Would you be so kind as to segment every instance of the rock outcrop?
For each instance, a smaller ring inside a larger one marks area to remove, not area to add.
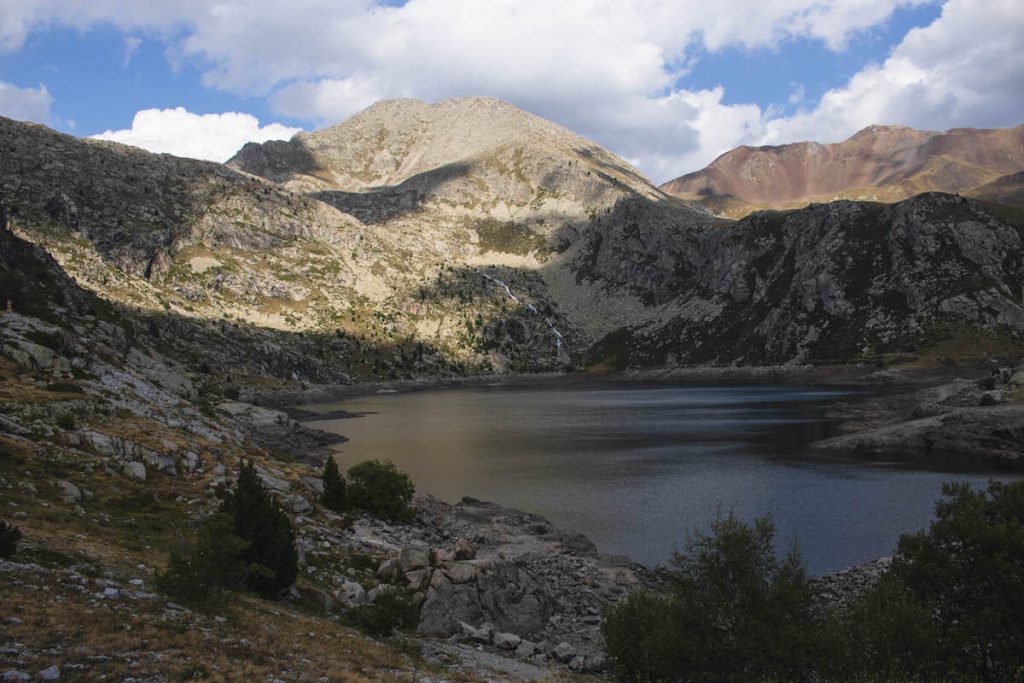
[[[240,377],[273,377],[280,381],[335,383],[426,376],[551,371],[597,363],[632,366],[873,361],[897,354],[925,353],[949,336],[989,334],[1018,338],[1024,329],[1021,215],[952,195],[924,194],[892,206],[841,201],[787,213],[760,213],[734,223],[713,218],[651,187],[632,167],[582,138],[497,100],[473,98],[432,104],[404,100],[381,103],[337,126],[283,142],[247,146],[226,166],[151,154],[118,145],[77,140],[28,124],[0,120],[0,201],[9,229],[40,246],[95,299],[122,306],[170,357],[197,370],[223,368]],[[18,295],[14,310],[31,304]]]

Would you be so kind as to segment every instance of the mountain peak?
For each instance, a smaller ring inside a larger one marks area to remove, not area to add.
[[[302,192],[329,192],[334,199],[344,198],[338,193],[413,192],[418,202],[427,201],[449,211],[471,206],[496,215],[543,213],[555,210],[579,216],[609,207],[620,197],[629,194],[665,199],[635,168],[594,143],[554,123],[493,97],[465,97],[430,103],[412,99],[382,100],[332,127],[296,136],[292,141],[247,146],[228,162],[229,166],[285,184],[290,189]]]
[[[876,201],[897,201],[922,192],[935,191],[970,193],[973,189],[1024,168],[1024,126],[1005,129],[955,129],[942,133],[918,130],[904,126],[876,124],[866,127],[840,143],[801,142],[778,146],[739,147],[720,156],[703,170],[688,174],[664,184],[660,189],[686,199],[698,201],[723,215],[738,217],[762,208],[794,208],[816,202],[827,202],[836,199],[866,199]]]

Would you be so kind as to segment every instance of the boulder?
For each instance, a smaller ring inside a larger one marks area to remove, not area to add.
[[[289,492],[292,484],[285,480],[262,472],[258,472],[258,476],[266,487],[272,491],[283,493]]]
[[[313,506],[307,499],[297,494],[282,497],[282,502],[285,508],[296,514],[307,514],[313,511]]]
[[[389,582],[394,581],[398,573],[398,564],[395,560],[389,559],[381,563],[376,572],[376,577],[382,581]]]
[[[562,541],[563,546],[568,550],[582,556],[593,557],[597,557],[597,549],[594,543],[587,537],[581,533],[568,533],[563,536]]]
[[[363,604],[368,602],[366,592],[360,584],[353,581],[345,581],[335,595],[348,606],[353,606]]]
[[[511,651],[516,650],[522,641],[522,639],[517,635],[510,633],[498,632],[494,634],[492,641],[494,646],[500,649]]]
[[[398,566],[400,571],[404,573],[429,566],[430,562],[430,548],[425,545],[415,545],[413,546],[408,546],[402,549],[398,559]]]
[[[36,673],[36,679],[43,681],[55,681],[61,679],[61,670],[59,666],[55,665],[50,666]]]
[[[471,642],[483,644],[490,644],[495,634],[493,625],[486,623],[477,628],[460,620],[458,623],[462,638]]]
[[[83,499],[83,495],[81,491],[77,486],[70,482],[65,480],[59,480],[57,483],[63,494],[65,501],[72,503],[80,503]]]
[[[143,463],[136,461],[131,461],[124,464],[123,467],[125,474],[139,481],[146,481],[147,475],[146,469]]]
[[[541,651],[537,644],[529,640],[521,639],[519,644],[515,650],[515,655],[520,658],[524,659],[528,659],[539,652]]]
[[[455,542],[454,553],[454,560],[458,561],[462,561],[475,559],[476,555],[476,549],[467,538],[460,538]]]
[[[576,655],[576,651],[568,642],[562,642],[551,650],[549,653],[553,658],[562,663],[569,663]]]
[[[421,586],[428,585],[431,579],[432,574],[429,568],[424,568],[411,571],[404,574],[404,578],[408,584],[409,589],[415,591],[419,590]]]
[[[187,451],[182,455],[181,460],[183,468],[188,472],[196,472],[201,466],[201,461],[199,455],[192,451]]]
[[[326,592],[308,585],[296,585],[298,596],[300,601],[312,607],[326,611],[331,611],[334,607],[334,598]]]

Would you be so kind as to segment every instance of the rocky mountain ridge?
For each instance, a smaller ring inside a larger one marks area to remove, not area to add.
[[[750,147],[742,146],[723,154],[705,168],[665,183],[660,189],[682,198],[699,202],[716,213],[738,218],[760,208],[786,209],[842,199],[894,202],[924,192],[938,191],[1000,201],[1012,200],[1022,190],[1020,179],[1014,176],[1024,170],[1024,126],[1004,129],[957,128],[943,133],[915,130],[907,127],[871,125],[842,142],[830,144],[804,142],[775,146]]]
[[[230,367],[239,376],[320,382],[558,370],[603,363],[614,366],[873,361],[898,354],[930,354],[951,340],[987,334],[997,350],[1021,333],[1021,217],[1000,207],[942,194],[922,195],[890,207],[844,201],[788,213],[758,214],[734,223],[713,218],[653,189],[633,168],[576,135],[494,99],[471,98],[430,105],[407,100],[382,103],[329,130],[243,149],[228,166],[151,154],[118,145],[76,140],[37,126],[0,120],[0,200],[17,235],[43,247],[80,286],[139,318],[193,367]]]

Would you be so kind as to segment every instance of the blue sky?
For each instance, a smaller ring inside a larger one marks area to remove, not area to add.
[[[431,101],[455,96],[494,95],[584,134],[618,153],[659,182],[700,167],[736,144],[775,144],[804,139],[836,141],[873,122],[926,128],[1006,126],[1024,122],[1024,53],[1024,4],[1016,0],[761,0],[756,5],[740,0],[721,0],[714,9],[696,2],[569,0],[558,5],[529,1],[414,0],[386,5],[360,0],[250,0],[246,2],[181,0],[176,7],[158,7],[127,0],[4,0],[0,8],[0,114],[36,121],[79,136],[101,135],[154,150],[222,160],[246,141],[282,137],[338,122],[382,97],[415,97]]]

